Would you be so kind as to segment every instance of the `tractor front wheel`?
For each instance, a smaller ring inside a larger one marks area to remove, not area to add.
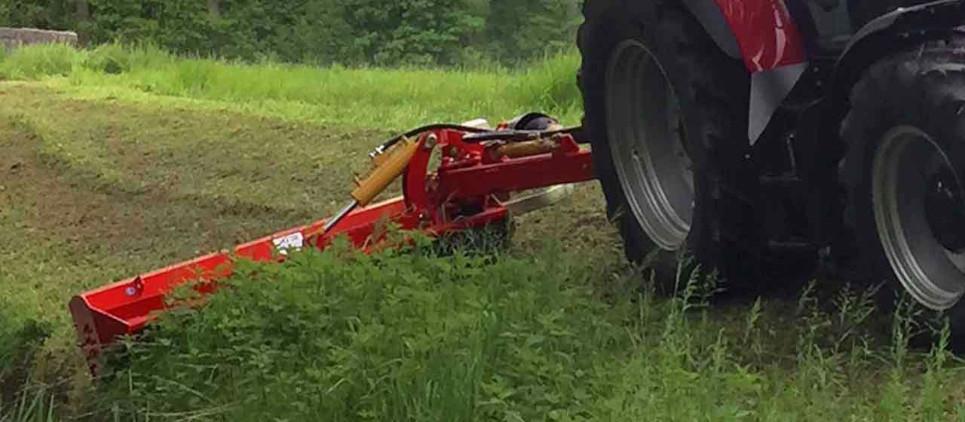
[[[927,43],[907,53],[895,55],[872,66],[852,91],[852,108],[842,127],[842,136],[850,149],[843,166],[843,179],[849,191],[847,219],[857,238],[854,247],[861,260],[855,265],[861,278],[872,284],[885,283],[885,306],[894,305],[897,295],[905,294],[923,307],[936,313],[946,312],[950,322],[953,345],[961,350],[965,344],[965,225],[965,55],[965,37]]]

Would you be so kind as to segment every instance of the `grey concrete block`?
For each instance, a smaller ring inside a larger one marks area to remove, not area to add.
[[[76,33],[67,31],[54,31],[25,28],[4,28],[0,27],[0,46],[10,49],[25,45],[52,43],[60,43],[75,46],[78,44],[78,37]]]

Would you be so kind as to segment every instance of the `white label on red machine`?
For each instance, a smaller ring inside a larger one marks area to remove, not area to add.
[[[274,239],[273,242],[279,253],[283,255],[287,255],[289,250],[298,251],[304,246],[304,236],[300,231],[286,236]]]

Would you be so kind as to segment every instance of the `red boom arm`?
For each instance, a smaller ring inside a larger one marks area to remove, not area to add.
[[[282,262],[288,251],[309,247],[324,249],[334,237],[345,235],[358,249],[367,250],[381,240],[384,234],[378,230],[381,221],[392,221],[404,230],[416,230],[434,236],[482,227],[505,220],[510,216],[507,208],[497,198],[517,191],[592,180],[593,174],[590,152],[580,148],[572,136],[566,133],[554,134],[550,138],[514,142],[495,141],[475,143],[463,141],[467,133],[454,130],[440,130],[421,134],[419,150],[406,168],[402,197],[353,211],[331,231],[320,235],[325,220],[291,229],[236,247],[233,251],[223,251],[132,278],[75,296],[69,304],[83,352],[93,374],[99,373],[102,351],[119,337],[139,333],[151,319],[167,309],[170,300],[168,296],[175,288],[189,282],[203,281],[197,291],[207,295],[217,288],[213,281],[232,276],[235,258],[260,262]],[[438,149],[442,156],[440,168],[430,173],[428,167],[432,153]]]

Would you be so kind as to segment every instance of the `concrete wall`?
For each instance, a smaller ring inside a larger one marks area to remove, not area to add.
[[[21,28],[4,28],[0,27],[0,47],[11,49],[24,45],[48,43],[63,43],[71,45],[77,45],[78,41],[78,37],[76,33],[63,31],[52,31]]]

